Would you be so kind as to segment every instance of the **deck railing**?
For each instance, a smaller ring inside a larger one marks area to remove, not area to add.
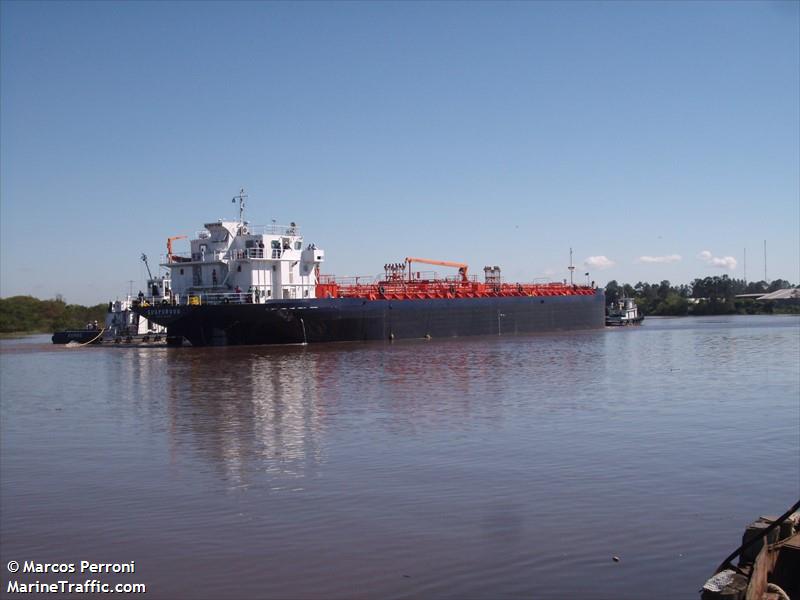
[[[267,225],[255,225],[245,224],[245,234],[250,235],[283,235],[296,236],[300,235],[300,230],[299,226],[290,224],[288,225],[273,224]],[[199,230],[195,234],[196,239],[210,239],[211,233],[207,230]]]
[[[229,250],[225,258],[230,260],[253,259],[264,259],[268,249],[259,247],[256,248],[234,249]]]
[[[313,298],[315,294],[315,285],[307,283],[295,283],[291,284],[282,284],[281,289],[285,297],[271,297],[271,286],[254,286],[246,291],[227,290],[223,285],[213,291],[203,290],[192,290],[166,298],[160,297],[144,296],[133,301],[134,305],[146,307],[151,306],[190,306],[228,304],[263,304],[271,301],[284,300],[306,299]]]
[[[282,254],[281,249],[275,249],[256,247],[258,248],[230,249],[226,251],[219,250],[202,253],[195,253],[185,252],[172,254],[173,260],[171,261],[163,254],[161,258],[161,263],[164,264],[171,262],[206,262],[223,260],[248,259],[263,259],[269,256],[273,259],[280,259]]]

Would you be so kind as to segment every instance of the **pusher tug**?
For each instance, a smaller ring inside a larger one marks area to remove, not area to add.
[[[104,321],[101,325],[96,321],[88,323],[84,329],[63,330],[54,332],[51,338],[52,343],[57,344],[81,345],[111,343],[128,345],[132,344],[163,343],[166,335],[166,328],[148,320],[132,310],[134,302],[132,294],[128,294],[126,298],[109,302]],[[149,277],[147,286],[152,289],[152,294],[158,295],[158,288],[165,285],[165,277],[153,277],[147,259],[147,255],[142,254],[141,258],[147,269]]]

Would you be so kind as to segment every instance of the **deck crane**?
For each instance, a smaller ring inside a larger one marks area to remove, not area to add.
[[[141,259],[144,263],[148,272],[148,276],[151,281],[153,278],[148,262],[148,258],[146,254],[142,253],[141,258]]]
[[[408,264],[409,274],[409,279],[411,279],[411,263],[420,263],[440,266],[453,267],[458,269],[459,274],[464,282],[468,281],[467,271],[468,269],[468,264],[449,261],[434,260],[415,257],[406,257],[404,261]]]
[[[167,238],[167,262],[178,262],[174,260],[177,258],[173,255],[172,246],[172,242],[179,239],[184,239],[188,237],[185,235],[180,235]]]

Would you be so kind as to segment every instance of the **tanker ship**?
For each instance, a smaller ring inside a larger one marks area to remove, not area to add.
[[[605,303],[604,291],[596,286],[561,283],[510,283],[503,281],[499,267],[485,267],[483,281],[468,273],[468,264],[415,257],[384,265],[382,276],[343,278],[319,274],[326,255],[319,246],[305,243],[296,224],[255,227],[243,219],[246,195],[242,192],[232,200],[239,203],[239,219],[206,223],[190,242],[190,253],[173,252],[172,242],[188,236],[168,237],[163,274],[149,279],[147,289],[134,302],[134,312],[166,328],[167,344],[180,345],[187,341],[194,346],[254,344],[298,344],[367,340],[422,339],[482,335],[505,335],[600,328],[604,327]],[[456,269],[456,275],[447,277],[418,269],[423,264]]]

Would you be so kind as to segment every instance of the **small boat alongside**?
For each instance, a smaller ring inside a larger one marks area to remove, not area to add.
[[[605,324],[608,326],[617,326],[640,325],[645,317],[639,313],[638,308],[633,298],[625,297],[621,297],[618,301],[608,305],[606,313]]]
[[[77,330],[65,330],[54,332],[51,339],[53,344],[62,344],[77,343],[82,345],[92,343],[100,343],[104,332],[93,327],[87,329]]]
[[[117,344],[124,343],[144,343],[165,341],[166,335],[166,328],[158,325],[133,311],[133,306],[136,301],[129,296],[124,300],[118,300],[109,304],[109,309],[106,318],[106,333],[103,339]],[[166,284],[168,288],[169,282],[162,277],[154,277],[148,279],[148,288],[154,291],[162,288]]]
[[[82,345],[107,343],[124,344],[159,342],[165,341],[166,335],[166,328],[159,325],[136,313],[132,310],[134,299],[129,296],[125,299],[109,302],[104,325],[102,326],[96,321],[88,323],[85,329],[77,329],[57,331],[53,334],[51,339],[53,344],[78,344]],[[163,284],[163,278],[150,278],[149,285],[158,287],[159,283]]]

